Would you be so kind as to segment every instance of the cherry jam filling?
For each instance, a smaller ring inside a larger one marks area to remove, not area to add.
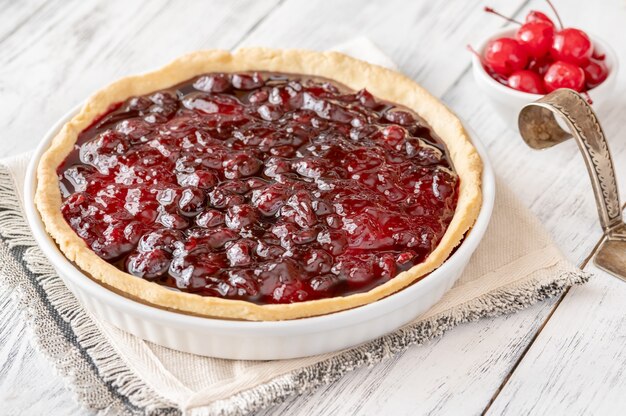
[[[61,210],[67,222],[98,256],[135,276],[178,290],[202,295],[245,300],[261,304],[298,302],[368,291],[421,262],[436,248],[452,218],[456,207],[459,181],[442,142],[419,116],[408,109],[375,98],[366,90],[355,92],[330,80],[291,74],[250,72],[233,74],[214,73],[200,76],[165,90],[131,98],[114,106],[79,135],[76,147],[58,169],[63,202]]]

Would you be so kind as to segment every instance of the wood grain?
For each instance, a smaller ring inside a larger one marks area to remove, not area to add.
[[[626,294],[626,283],[611,276],[590,265],[587,269],[596,274],[596,278],[583,287],[572,288],[552,317],[489,410],[489,415],[550,414],[557,414],[566,410],[569,415],[599,414],[604,415],[622,415],[626,406],[626,319],[626,305],[624,301]]]
[[[0,311],[2,317],[0,321],[0,404],[0,415],[41,415],[45,414],[64,415],[79,414],[81,408],[66,388],[62,379],[54,373],[48,361],[37,352],[30,343],[31,334],[18,312],[15,301],[7,291],[0,291]]]

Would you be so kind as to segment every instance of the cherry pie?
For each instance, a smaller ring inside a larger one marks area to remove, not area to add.
[[[121,294],[152,305],[203,316],[251,320],[284,320],[325,314],[370,303],[406,287],[441,265],[475,222],[481,201],[481,162],[458,119],[447,108],[412,81],[397,73],[338,54],[291,50],[244,49],[232,54],[221,51],[204,51],[185,56],[158,71],[121,80],[96,93],[56,137],[39,164],[36,203],[47,229],[63,253],[90,277]]]

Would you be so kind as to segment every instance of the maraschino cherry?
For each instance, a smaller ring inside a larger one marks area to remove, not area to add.
[[[560,88],[569,88],[579,92],[583,91],[585,84],[585,75],[583,70],[579,67],[573,64],[562,61],[557,61],[550,66],[544,77],[545,86],[547,91],[550,92]]]
[[[508,38],[500,38],[489,42],[485,50],[484,57],[484,63],[495,73],[506,76],[515,71],[525,68],[528,62],[528,53],[521,43],[514,39]]]
[[[559,24],[558,29],[553,20],[541,11],[533,10],[529,12],[523,23],[504,15],[489,7],[484,7],[486,12],[497,15],[520,26],[515,34],[515,38],[505,37],[490,40],[481,56],[469,47],[479,58],[484,68],[493,79],[516,90],[537,94],[550,92],[558,88],[571,88],[580,92],[584,92],[601,84],[608,77],[608,68],[604,62],[605,56],[594,49],[592,41],[584,31],[574,28],[564,28],[560,17],[550,0],[546,0],[556,17]]]
[[[601,60],[592,59],[582,68],[585,74],[586,89],[590,89],[602,83],[608,76],[608,69],[605,63]]]
[[[543,21],[531,21],[523,24],[518,30],[516,34],[516,38],[526,50],[531,57],[537,59],[546,55],[552,48],[555,32],[553,24]]]
[[[528,23],[533,22],[542,22],[550,24],[553,28],[555,27],[554,23],[552,21],[548,16],[543,13],[539,11],[531,10],[527,16],[525,21]]]
[[[512,88],[521,91],[536,94],[544,94],[545,92],[544,82],[541,76],[534,72],[530,70],[521,70],[513,73],[508,79],[508,85]]]
[[[551,50],[551,54],[555,60],[559,60],[571,63],[579,66],[586,65],[593,54],[593,46],[587,34],[579,29],[571,28],[567,28],[557,32],[554,36],[554,39]]]

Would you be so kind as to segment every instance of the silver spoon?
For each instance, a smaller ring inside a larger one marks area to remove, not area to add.
[[[519,129],[523,139],[533,149],[543,149],[553,146],[574,137],[582,154],[591,180],[604,237],[601,245],[594,259],[595,264],[600,268],[626,281],[626,225],[623,221],[613,162],[604,133],[595,113],[585,98],[573,90],[559,89],[522,108],[518,118]],[[567,132],[562,126],[566,126]]]

